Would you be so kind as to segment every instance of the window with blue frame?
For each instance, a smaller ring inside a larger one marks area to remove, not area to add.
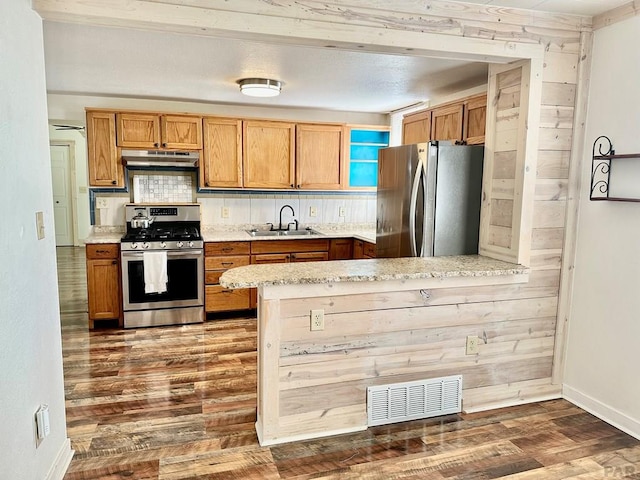
[[[349,181],[349,187],[377,187],[378,162],[378,149],[388,147],[389,143],[389,131],[365,129],[352,129],[350,135]]]

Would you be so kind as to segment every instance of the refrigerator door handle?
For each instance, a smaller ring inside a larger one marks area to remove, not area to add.
[[[422,161],[420,160],[417,166],[413,180],[410,201],[409,224],[409,230],[411,245],[411,251],[413,257],[418,255],[417,249],[416,228],[416,214],[418,197],[418,193],[420,181],[424,167]]]
[[[420,164],[421,175],[423,190],[423,215],[426,216],[428,207],[428,194],[427,171],[427,164],[423,160]],[[422,257],[426,255],[428,247],[427,245],[428,241],[428,236],[427,236],[429,225],[424,217],[422,224],[423,229],[422,234],[422,242],[420,256]]]

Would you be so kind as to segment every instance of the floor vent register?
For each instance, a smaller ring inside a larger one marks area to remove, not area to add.
[[[368,426],[374,426],[457,413],[461,412],[462,402],[462,375],[456,375],[425,380],[368,387],[367,392],[367,404]]]

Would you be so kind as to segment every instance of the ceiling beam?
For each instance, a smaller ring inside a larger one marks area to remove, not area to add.
[[[33,0],[33,8],[46,20],[79,23],[252,40],[257,41],[308,46],[342,48],[349,50],[501,63],[520,58],[543,58],[544,42],[520,26],[507,28],[508,32],[487,30],[491,25],[482,28],[469,26],[454,17],[418,16],[386,10],[360,7],[360,4],[382,5],[379,1],[349,0],[357,6],[345,8],[342,4],[311,1],[280,1],[276,2],[237,0],[230,2],[191,0],[55,0]],[[450,9],[455,2],[413,2],[402,0],[400,4],[406,9],[410,5],[426,4]],[[300,18],[293,18],[288,8],[295,4]],[[465,36],[465,28],[470,28],[474,36]],[[521,13],[522,20],[530,23],[528,16]],[[556,25],[555,15],[548,25]],[[462,14],[459,10],[451,13]],[[571,24],[574,29],[579,25]]]

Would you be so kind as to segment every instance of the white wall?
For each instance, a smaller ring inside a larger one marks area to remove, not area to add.
[[[0,231],[0,389],[0,478],[31,480],[62,477],[49,473],[58,458],[63,463],[69,459],[70,450],[66,434],[60,325],[58,303],[50,160],[49,154],[42,30],[41,20],[32,10],[30,0],[3,0],[0,4],[0,132],[0,163],[2,171],[0,178],[0,203],[3,209]],[[36,448],[34,414],[41,403],[48,403],[51,414],[51,434]],[[36,211],[44,211],[46,238],[39,241],[36,236],[35,217]]]
[[[246,106],[150,99],[138,99],[103,96],[93,96],[48,94],[49,118],[62,119],[85,122],[84,108],[88,107],[97,108],[132,109],[159,111],[198,113],[222,116],[275,119],[302,121],[335,122],[357,124],[388,125],[389,120],[387,114],[379,114],[306,109],[280,108],[274,108],[254,106]]]
[[[607,135],[613,142],[617,153],[640,153],[640,50],[634,47],[640,43],[640,16],[595,31],[586,133],[585,157],[583,161],[576,266],[570,320],[565,376],[565,396],[640,438],[640,378],[638,374],[638,341],[640,337],[640,203],[589,202],[589,193],[592,144],[599,135]],[[636,195],[640,198],[640,170],[627,176],[634,182]]]

